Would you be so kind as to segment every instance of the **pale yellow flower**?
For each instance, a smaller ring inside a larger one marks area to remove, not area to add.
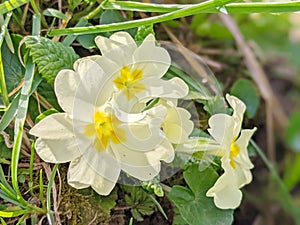
[[[151,34],[148,35],[142,43],[138,46],[130,35],[126,32],[116,32],[108,38],[101,36],[96,37],[95,41],[103,56],[92,56],[93,60],[99,64],[114,85],[114,90],[120,91],[123,94],[118,97],[124,98],[128,101],[134,100],[136,98],[141,102],[153,98],[184,98],[188,93],[188,87],[180,78],[174,78],[170,80],[165,80],[161,79],[165,74],[170,66],[171,60],[169,53],[164,48],[156,46],[155,37]]]
[[[191,154],[198,151],[205,151],[210,155],[221,157],[221,165],[225,172],[221,175],[212,188],[210,188],[206,194],[209,197],[213,197],[215,205],[219,208],[224,209],[232,209],[236,208],[240,205],[242,197],[242,193],[239,189],[252,181],[252,175],[250,169],[254,168],[249,158],[247,148],[251,137],[257,128],[241,130],[243,115],[246,109],[245,105],[242,101],[235,97],[227,94],[226,98],[230,105],[234,109],[232,116],[220,113],[211,116],[209,120],[209,127],[208,131],[213,139],[207,138],[198,138],[190,139],[188,142],[177,148],[178,152],[183,152]]]
[[[68,173],[68,183],[75,188],[85,188],[90,186],[101,195],[108,195],[117,182],[121,169],[130,175],[144,181],[149,180],[156,176],[160,170],[160,161],[171,162],[174,157],[174,149],[161,128],[167,113],[167,108],[163,106],[154,107],[144,112],[126,116],[131,119],[121,120],[115,115],[116,110],[113,104],[111,91],[106,91],[113,89],[113,83],[106,80],[107,76],[99,65],[91,59],[82,59],[74,64],[74,70],[63,70],[57,75],[54,86],[58,101],[65,113],[58,113],[48,116],[33,127],[29,133],[38,137],[35,146],[37,153],[45,162],[58,163],[70,162]]]

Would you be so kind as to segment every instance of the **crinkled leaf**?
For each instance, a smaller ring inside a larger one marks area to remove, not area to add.
[[[246,116],[249,118],[253,118],[255,115],[259,105],[259,95],[257,89],[254,84],[250,81],[245,79],[240,78],[235,82],[230,91],[230,94],[235,96],[242,100],[246,105]]]
[[[30,55],[32,56],[33,60],[37,65],[39,73],[52,85],[56,76],[58,72],[62,69],[69,69],[73,68],[73,64],[78,58],[78,56],[72,48],[66,46],[59,42],[55,42],[49,39],[43,37],[39,37],[27,36],[25,39],[26,47],[30,49]]]
[[[132,207],[131,210],[132,216],[138,221],[142,221],[144,215],[151,215],[154,211],[154,204],[149,194],[144,191],[143,188],[136,186],[123,186],[123,189],[129,193],[125,195],[125,200],[128,205]]]
[[[232,224],[233,220],[233,210],[223,210],[219,209],[214,205],[213,198],[206,197],[206,193],[210,187],[212,187],[215,182],[218,178],[218,174],[214,170],[210,168],[200,172],[197,165],[191,165],[183,174],[184,178],[190,189],[180,186],[176,185],[172,187],[172,191],[167,195],[175,204],[179,210],[180,214],[187,224],[192,225],[227,225]]]

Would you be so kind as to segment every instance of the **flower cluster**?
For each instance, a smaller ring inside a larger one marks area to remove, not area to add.
[[[229,104],[233,109],[233,113],[231,116],[223,113],[216,114],[211,116],[208,122],[210,127],[208,130],[213,139],[209,138],[200,138],[190,139],[189,142],[183,145],[181,150],[192,154],[196,151],[205,151],[210,155],[220,157],[221,161],[221,165],[224,170],[224,172],[212,187],[207,191],[206,196],[214,198],[214,202],[217,207],[223,209],[236,208],[240,205],[242,197],[242,193],[239,189],[252,181],[252,175],[250,169],[252,169],[253,165],[250,160],[247,149],[250,139],[257,128],[241,130],[243,115],[246,109],[245,105],[242,101],[235,97],[227,94],[226,98]]]
[[[117,32],[109,38],[100,36],[94,39],[102,54],[83,58],[75,62],[73,70],[61,70],[56,78],[54,86],[58,102],[64,112],[53,114],[40,121],[31,129],[30,133],[38,137],[35,146],[37,153],[45,162],[58,163],[70,162],[68,173],[68,183],[75,188],[85,188],[90,186],[98,193],[102,195],[108,195],[116,184],[121,170],[138,179],[144,181],[153,179],[160,171],[161,161],[170,162],[174,159],[174,144],[181,144],[187,141],[189,136],[193,129],[190,113],[177,105],[177,99],[185,97],[188,93],[188,87],[179,77],[163,81],[162,76],[167,72],[171,61],[168,52],[155,44],[155,38],[150,33],[139,47],[127,32]]]

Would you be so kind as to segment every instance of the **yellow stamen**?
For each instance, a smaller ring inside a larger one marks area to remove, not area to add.
[[[113,81],[117,88],[124,91],[125,96],[130,100],[131,99],[135,96],[135,94],[140,92],[146,89],[145,85],[138,82],[142,79],[143,75],[142,70],[136,69],[132,71],[129,67],[125,66],[121,69],[120,74],[120,76],[119,76]]]
[[[108,147],[108,146],[110,139],[113,143],[118,144],[125,140],[125,132],[117,126],[121,123],[120,122],[116,117],[110,114],[105,114],[107,113],[103,112],[96,111],[94,114],[94,122],[95,123],[86,125],[84,133],[87,137],[91,137],[96,136],[94,143],[95,148],[100,152],[104,150]]]
[[[230,157],[229,155],[230,160],[230,164],[234,169],[236,168],[236,164],[234,160],[234,157],[238,156],[240,152],[240,148],[235,142],[236,138],[235,137],[232,141],[232,142],[230,146]]]

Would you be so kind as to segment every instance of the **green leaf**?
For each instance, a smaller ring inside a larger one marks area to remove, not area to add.
[[[123,17],[118,11],[114,10],[106,10],[101,14],[100,21],[100,25],[116,23],[121,22],[129,21],[129,19]],[[130,29],[126,29],[127,32],[134,37],[137,31],[137,28],[134,28]]]
[[[300,181],[300,153],[297,153],[296,158],[294,155],[291,157],[286,157],[285,165],[285,171],[283,179],[283,181],[286,186],[289,190],[293,189]]]
[[[21,42],[22,37],[18,35],[13,35],[11,36],[14,48],[14,53],[11,52],[6,42],[4,42],[2,47],[1,50],[3,58],[2,58],[5,76],[6,83],[8,92],[10,92],[19,85],[20,81],[23,79],[24,75],[24,69],[19,59],[18,54],[18,47],[20,40]],[[24,49],[21,49],[21,53],[22,55]]]
[[[43,15],[53,17],[60,18],[58,19],[66,20],[68,19],[66,15],[59,11],[59,10],[51,8],[49,8],[43,11]]]
[[[296,110],[291,114],[289,124],[286,130],[287,143],[294,151],[299,152],[300,152],[300,125],[299,127],[300,121],[300,110]]]
[[[98,34],[87,34],[85,35],[79,35],[76,39],[83,47],[87,49],[91,49],[96,47],[95,41],[94,41],[97,35],[98,37]]]
[[[242,100],[246,105],[246,116],[249,118],[253,118],[255,115],[259,105],[259,95],[256,87],[251,81],[244,79],[240,78],[235,82],[230,91],[230,94],[235,96]]]
[[[69,69],[73,68],[73,64],[78,58],[78,56],[72,48],[66,46],[59,42],[55,42],[49,39],[42,37],[27,36],[25,39],[26,47],[30,49],[30,54],[33,58],[33,62],[37,64],[38,70],[42,77],[46,79],[52,85],[56,76],[58,72],[62,69]]]
[[[192,225],[230,225],[233,221],[233,210],[223,210],[219,209],[214,205],[213,198],[206,197],[206,193],[209,188],[212,187],[215,182],[218,178],[218,174],[213,170],[209,168],[201,172],[198,169],[198,165],[191,165],[183,174],[184,178],[190,189],[184,187],[175,185],[172,189],[168,196],[175,204],[178,207],[180,214],[187,224]]]
[[[151,215],[154,211],[154,203],[152,197],[151,199],[151,195],[144,191],[142,187],[136,186],[123,186],[123,188],[128,194],[125,195],[125,200],[128,205],[132,207],[131,210],[132,216],[138,221],[142,221],[144,215]]]

